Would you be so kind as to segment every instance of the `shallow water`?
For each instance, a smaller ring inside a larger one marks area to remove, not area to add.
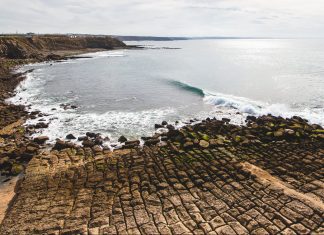
[[[31,105],[32,110],[38,109],[51,115],[44,118],[51,121],[50,127],[42,132],[52,138],[63,137],[69,133],[81,135],[88,131],[100,132],[114,140],[122,134],[132,138],[154,133],[154,124],[165,120],[173,122],[177,120],[185,121],[195,118],[205,118],[209,116],[230,117],[237,123],[242,123],[243,117],[250,114],[257,115],[271,113],[284,116],[300,115],[314,123],[324,124],[324,40],[271,39],[267,40],[236,39],[234,40],[199,40],[156,42],[137,42],[137,44],[144,44],[151,49],[109,51],[87,54],[90,58],[72,60],[60,63],[31,65],[25,66],[21,70],[36,68],[17,89],[17,94],[10,102]],[[77,109],[63,109],[60,104],[68,104],[77,105]],[[158,49],[161,47],[182,48],[180,49]],[[29,120],[30,124],[39,120]]]

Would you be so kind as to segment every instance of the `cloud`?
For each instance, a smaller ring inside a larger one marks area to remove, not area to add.
[[[324,0],[274,0],[270,1],[262,0],[164,0],[157,1],[145,0],[103,0],[31,0],[27,1],[15,0],[0,0],[0,30],[4,32],[19,32],[66,33],[70,32],[79,33],[108,34],[139,35],[193,36],[276,36],[280,37],[305,36],[324,36],[324,17],[322,13],[324,6]]]

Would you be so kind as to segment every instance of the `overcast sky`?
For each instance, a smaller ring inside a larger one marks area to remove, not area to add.
[[[19,32],[60,33],[81,33],[127,35],[185,36],[243,36],[298,37],[324,37],[324,0],[155,0],[33,0],[0,0],[0,33]]]

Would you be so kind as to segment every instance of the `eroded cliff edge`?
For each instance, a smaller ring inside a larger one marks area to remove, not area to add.
[[[15,36],[0,37],[0,57],[11,59],[45,59],[48,55],[57,51],[75,50],[88,49],[113,49],[125,47],[126,45],[121,41],[112,37],[80,36],[71,36],[53,35],[48,36],[41,36],[21,37],[23,36],[13,37]]]

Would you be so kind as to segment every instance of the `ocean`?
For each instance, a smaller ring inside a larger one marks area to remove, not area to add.
[[[269,113],[286,117],[297,115],[307,119],[312,123],[324,125],[324,39],[220,39],[218,40],[202,40],[125,42],[130,45],[144,45],[145,49],[137,49],[106,51],[86,54],[87,58],[75,59],[62,62],[41,63],[23,66],[19,71],[34,69],[16,89],[16,95],[7,101],[12,103],[27,105],[30,111],[39,110],[48,115],[31,120],[25,124],[32,124],[42,121],[49,122],[49,128],[41,130],[34,135],[48,135],[53,142],[56,138],[62,138],[71,133],[77,136],[83,136],[87,131],[100,133],[111,138],[110,144],[116,142],[119,136],[123,135],[130,139],[151,135],[155,132],[154,125],[165,120],[173,124],[182,125],[188,122],[213,117],[219,118],[228,117],[234,123],[243,125],[246,115],[261,115]]]

